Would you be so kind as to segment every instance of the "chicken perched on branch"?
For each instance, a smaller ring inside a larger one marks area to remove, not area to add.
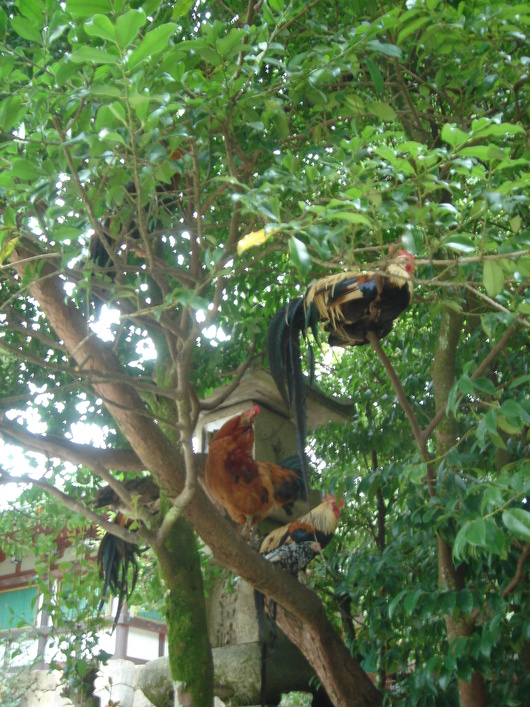
[[[205,477],[206,483],[214,499],[225,508],[231,518],[241,524],[246,524],[251,527],[266,517],[276,508],[282,507],[288,512],[292,511],[293,502],[302,495],[302,483],[298,471],[285,468],[268,461],[256,461],[253,456],[254,433],[253,420],[260,408],[256,406],[228,420],[215,434],[210,444],[205,469]]]
[[[326,499],[318,506],[303,516],[270,532],[262,542],[260,549],[266,560],[297,577],[330,541],[337,526],[341,508],[344,504],[343,498],[337,503],[336,496],[326,495]],[[261,668],[262,704],[265,704],[267,666],[267,655],[272,648],[276,639],[276,603],[272,600],[266,602],[265,597],[260,591],[254,590],[254,597],[259,627],[261,648]]]
[[[315,554],[328,545],[337,527],[340,510],[344,504],[343,498],[337,503],[336,496],[327,495],[322,503],[303,516],[270,532],[263,540],[260,547],[260,553],[265,555],[266,559],[281,564],[280,559],[283,553],[273,554],[285,546],[303,546],[307,544],[317,544],[319,548],[314,548]],[[289,557],[289,553],[285,552],[285,558]]]
[[[128,600],[134,590],[138,576],[138,565],[137,558],[142,552],[137,545],[107,532],[101,540],[96,559],[99,568],[99,572],[104,584],[102,594],[104,598],[109,590],[118,598],[118,605],[115,618],[115,624],[119,617],[124,601]],[[160,503],[160,490],[152,476],[137,476],[121,482],[134,503],[141,503],[146,510],[153,514],[158,512]],[[135,520],[127,514],[133,510],[128,509],[114,490],[109,486],[104,486],[98,490],[91,505],[95,508],[102,508],[108,506],[114,507],[117,511],[114,523],[128,530]],[[100,611],[105,601],[103,598],[100,605]]]
[[[137,544],[130,543],[107,532],[101,540],[96,559],[99,569],[100,576],[103,580],[102,600],[99,607],[100,611],[109,590],[119,599],[115,617],[115,625],[118,620],[123,604],[131,597],[137,582],[139,569],[137,557],[142,553]],[[114,522],[122,527],[127,528],[132,524],[133,520],[118,512]]]
[[[410,303],[413,289],[411,278],[414,267],[414,256],[402,249],[396,252],[392,259],[384,269],[362,273],[346,272],[319,279],[310,285],[303,296],[290,302],[275,314],[269,325],[267,339],[268,358],[272,376],[288,408],[294,407],[296,417],[299,453],[303,455],[307,433],[305,409],[305,387],[301,364],[300,335],[306,336],[310,329],[318,343],[318,327],[321,323],[328,334],[329,344],[333,346],[356,346],[368,343],[367,332],[374,332],[379,339],[390,333],[394,321]],[[314,366],[312,350],[309,346],[310,369],[312,375]]]

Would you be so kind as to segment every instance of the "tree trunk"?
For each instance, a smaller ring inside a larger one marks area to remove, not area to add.
[[[441,323],[437,339],[432,369],[435,403],[437,412],[445,406],[455,378],[455,366],[456,352],[461,331],[462,321],[462,314],[445,304],[442,309]],[[438,535],[438,577],[440,585],[445,585],[450,589],[458,591],[465,587],[465,569],[462,564],[457,570],[452,559],[452,547]],[[470,683],[458,679],[458,684],[461,707],[481,707],[487,704],[485,681],[481,674],[473,673]],[[457,442],[457,425],[453,416],[446,415],[437,426],[435,431],[438,457],[443,457]],[[449,645],[458,637],[470,637],[474,631],[474,624],[461,615],[458,620],[452,615],[446,615],[445,619]]]
[[[330,635],[335,631],[325,616],[321,602],[315,594],[287,573],[278,571],[246,543],[239,532],[216,511],[199,485],[184,512],[187,520],[219,561],[293,614],[304,628],[305,638],[301,646],[302,636],[293,634],[293,639],[310,661],[315,659],[314,645],[318,647],[320,658],[315,669],[326,691],[337,696],[337,704],[367,706],[378,704],[379,694],[374,685],[370,690],[366,684],[368,678],[337,636],[335,640],[324,639],[320,634]],[[147,413],[145,404],[134,387],[134,382],[126,379],[123,368],[110,348],[89,333],[87,323],[75,305],[65,297],[63,283],[58,271],[48,261],[39,264],[38,276],[27,288],[38,302],[49,323],[76,363],[81,374],[89,378],[97,374],[90,387],[104,400],[118,427],[139,459],[141,468],[151,471],[169,498],[177,496],[184,489],[185,469],[182,454]],[[10,259],[23,278],[28,260],[34,258],[37,250],[33,243],[21,240],[16,243]],[[163,549],[155,549],[165,576],[172,587],[180,570]],[[202,582],[196,586],[203,602]],[[343,672],[343,681],[333,677],[337,672]],[[204,466],[204,460],[196,457],[198,466]],[[173,633],[168,641],[178,640]],[[181,569],[181,576],[186,580],[185,571]],[[352,694],[357,700],[352,703]]]
[[[214,693],[213,680],[213,661],[207,626],[203,584],[199,555],[194,532],[184,518],[179,518],[172,528],[167,541],[163,548],[154,548],[168,592],[166,598],[166,618],[168,629],[168,644],[169,662],[173,680],[180,683],[176,689],[177,703],[189,707],[207,707],[213,704]],[[170,505],[166,502],[166,508],[161,510],[161,515]]]
[[[343,642],[326,620],[320,623],[320,617],[316,617],[315,621],[317,630],[313,630],[292,613],[279,608],[277,618],[278,625],[287,636],[303,653],[310,664],[314,667],[332,702],[335,707],[352,707],[356,705],[367,705],[374,706],[382,704],[382,696],[367,675],[356,662],[351,665],[351,657]],[[346,664],[350,664],[350,671],[343,670]],[[328,655],[334,655],[334,660],[330,663]]]

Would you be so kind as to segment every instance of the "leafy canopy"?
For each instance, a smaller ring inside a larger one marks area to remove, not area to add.
[[[350,648],[393,694],[408,704],[454,704],[457,682],[482,673],[493,702],[519,704],[526,698],[522,657],[530,639],[528,600],[521,583],[530,540],[528,493],[528,363],[523,354],[529,323],[528,277],[530,273],[527,42],[528,6],[511,2],[345,2],[190,3],[18,0],[0,8],[0,198],[2,423],[3,441],[37,452],[47,449],[29,433],[56,435],[64,442],[81,431],[111,449],[128,449],[132,440],[112,415],[98,384],[116,372],[83,370],[44,316],[44,305],[28,292],[50,263],[61,271],[66,295],[84,317],[87,337],[105,337],[121,364],[120,376],[141,395],[147,411],[165,431],[188,445],[201,398],[234,376],[248,358],[263,353],[266,323],[281,304],[302,291],[311,278],[347,268],[376,267],[396,240],[416,255],[415,302],[384,344],[422,430],[428,429],[423,453],[415,443],[392,388],[372,349],[358,349],[322,358],[320,383],[330,394],[350,396],[357,409],[349,425],[320,431],[313,442],[314,453],[325,465],[322,481],[346,493],[347,517],[328,560],[313,575],[333,611],[340,607]],[[101,481],[87,462],[73,473],[61,463],[64,454],[48,451],[47,480],[74,499],[91,497]],[[459,336],[451,354],[455,370],[442,395],[433,382],[448,316]],[[446,542],[462,585],[439,581],[439,538]],[[96,327],[103,301],[118,312],[107,334]],[[21,244],[29,254],[25,274],[8,263]],[[112,257],[103,265],[88,258],[96,239]],[[448,637],[445,616],[467,625],[467,633]],[[1,480],[17,479],[7,449]]]

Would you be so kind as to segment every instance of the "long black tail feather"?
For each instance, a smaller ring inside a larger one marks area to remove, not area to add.
[[[103,608],[109,592],[118,598],[118,605],[115,617],[114,626],[117,622],[123,605],[131,596],[137,583],[139,568],[137,558],[142,552],[138,545],[128,542],[107,532],[102,539],[98,550],[97,559],[100,575],[103,580],[102,598],[99,607],[99,612]]]
[[[267,338],[267,348],[270,370],[277,387],[288,409],[294,408],[298,448],[302,466],[305,498],[309,501],[308,463],[305,450],[307,435],[306,395],[305,378],[302,370],[300,340],[300,335],[306,336],[309,328],[318,343],[318,312],[313,302],[308,309],[305,305],[305,298],[301,297],[288,303],[285,307],[278,311],[269,324]],[[309,343],[310,382],[314,375],[314,354]]]

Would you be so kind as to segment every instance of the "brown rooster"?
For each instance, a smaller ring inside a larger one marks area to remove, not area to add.
[[[282,507],[289,513],[294,502],[301,494],[301,483],[299,472],[265,461],[256,461],[253,456],[254,431],[253,420],[260,408],[256,406],[228,420],[215,434],[210,444],[205,469],[205,480],[213,498],[225,508],[231,518],[241,524],[246,524],[251,527],[266,517],[276,508]]]

